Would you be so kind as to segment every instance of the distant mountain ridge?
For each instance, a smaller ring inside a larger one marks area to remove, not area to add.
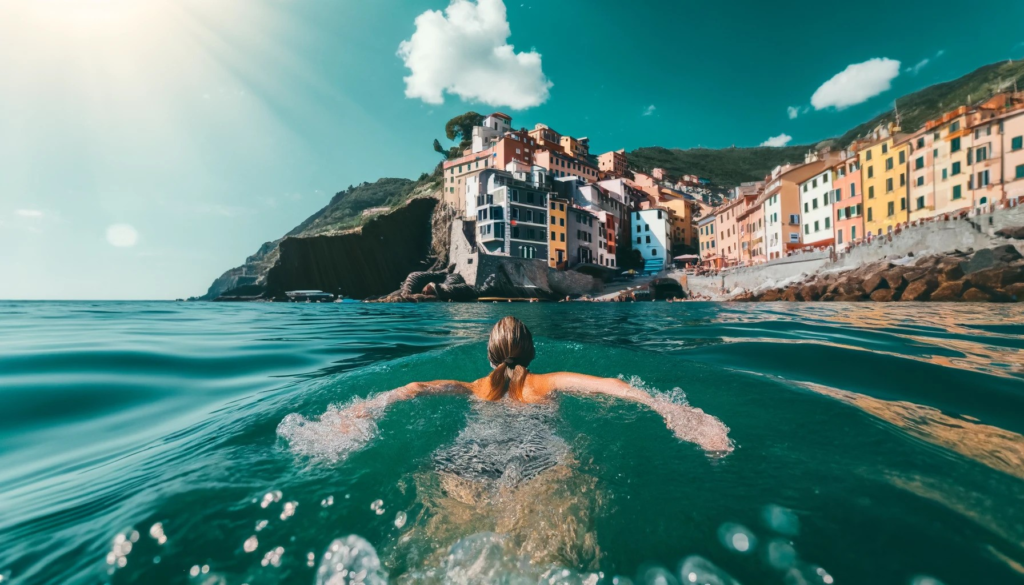
[[[841,148],[848,146],[853,140],[867,135],[878,125],[896,121],[896,110],[889,110],[853,128],[838,138],[817,143],[782,147],[766,147],[711,149],[670,149],[659,147],[644,147],[627,153],[631,169],[649,172],[654,168],[662,168],[672,175],[694,174],[709,179],[716,186],[735,186],[743,182],[762,180],[774,167],[787,162],[800,162],[807,150],[828,144]],[[1024,61],[1007,60],[983,66],[957,79],[933,85],[896,99],[903,131],[912,132],[921,128],[926,122],[962,105],[975,105],[1002,91],[1012,90],[1015,84],[1024,90]]]

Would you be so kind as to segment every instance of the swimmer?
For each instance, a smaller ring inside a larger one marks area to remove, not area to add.
[[[500,320],[491,330],[487,352],[492,371],[489,375],[472,382],[441,380],[429,382],[414,382],[349,407],[346,414],[358,418],[370,418],[395,402],[433,395],[468,395],[487,402],[506,400],[519,403],[534,404],[547,402],[558,392],[588,396],[608,396],[641,404],[661,415],[667,427],[678,439],[696,444],[709,453],[728,453],[733,448],[728,436],[728,430],[721,421],[697,408],[653,396],[618,379],[604,378],[569,372],[562,372],[542,374],[531,372],[528,367],[536,355],[531,333],[523,323],[514,317],[508,316]]]

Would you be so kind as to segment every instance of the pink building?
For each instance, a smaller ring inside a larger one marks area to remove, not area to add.
[[[543,149],[536,152],[533,158],[533,163],[551,172],[553,178],[572,176],[580,178],[589,183],[598,181],[598,169],[587,163],[563,153],[550,150]]]
[[[834,217],[833,221],[835,237],[835,247],[837,251],[845,250],[852,242],[864,237],[863,198],[860,167],[856,153],[851,151],[843,151],[839,161],[834,164],[831,170],[833,182],[832,196]]]
[[[1024,110],[1017,110],[1006,114],[998,120],[1001,130],[1000,140],[1002,152],[1002,172],[1004,179],[1004,190],[1006,198],[1015,198],[1024,197]]]

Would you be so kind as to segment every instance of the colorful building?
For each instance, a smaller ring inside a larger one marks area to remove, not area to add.
[[[568,268],[567,219],[567,208],[571,206],[566,198],[550,197],[549,206],[549,262],[550,267],[563,270]]]
[[[833,220],[835,236],[835,247],[837,251],[842,251],[849,247],[851,243],[864,236],[863,207],[863,201],[861,185],[861,174],[856,153],[844,150],[840,159],[832,168],[832,196],[834,215]]]
[[[833,227],[833,205],[832,201],[833,189],[831,168],[826,168],[821,172],[799,183],[799,188],[801,211],[801,221],[803,228],[801,242],[804,247],[811,247],[820,248],[832,246],[835,239]]]
[[[635,242],[633,248],[639,251],[644,263],[644,271],[656,273],[661,271],[669,261],[670,248],[669,223],[669,214],[667,210],[653,208],[634,211],[632,215],[632,227],[631,234]]]
[[[708,214],[700,219],[697,224],[701,262],[705,265],[712,268],[719,269],[723,267],[723,260],[717,249],[717,241],[715,229],[716,223],[716,218],[714,214]]]
[[[567,243],[570,267],[582,264],[597,264],[602,250],[600,242],[601,223],[599,214],[577,206],[573,206],[567,209]]]
[[[624,176],[628,167],[628,161],[624,150],[606,152],[598,156],[598,166],[599,170],[612,177],[619,177]]]
[[[512,130],[511,124],[512,118],[504,113],[496,112],[487,117],[482,121],[481,126],[475,126],[472,131],[472,140],[471,153],[477,153],[492,148],[495,142],[501,138],[506,133]]]
[[[864,203],[865,213],[865,230],[867,234],[880,235],[890,233],[899,225],[910,219],[907,207],[907,163],[910,136],[893,136],[894,128],[878,130],[878,137],[858,152],[862,175],[861,180],[865,195]]]
[[[1004,184],[1004,197],[1017,199],[1024,196],[1024,110],[1018,110],[1004,115],[998,119],[1002,157],[1001,165]]]
[[[548,194],[545,190],[529,183],[515,179],[512,173],[497,172],[489,179],[486,193],[478,196],[476,203],[477,240],[480,247],[488,253],[523,258],[548,258],[548,224],[547,220]]]
[[[599,178],[597,168],[584,160],[580,160],[558,151],[543,149],[536,152],[534,159],[534,164],[549,170],[554,178],[573,176],[580,178],[588,182],[596,182]]]
[[[929,218],[935,215],[937,179],[935,171],[939,147],[935,142],[934,132],[926,127],[913,134],[909,142],[910,148],[908,170],[909,179],[908,198],[909,214],[908,219],[912,222]]]
[[[715,214],[716,220],[715,228],[719,253],[722,257],[722,266],[731,266],[738,265],[742,260],[740,249],[740,244],[738,224],[738,217],[746,208],[746,197],[737,195],[734,199],[725,201]]]
[[[803,165],[786,165],[774,168],[768,179],[763,200],[765,224],[766,249],[768,261],[783,257],[802,247],[800,184],[812,177],[817,176],[824,172],[830,165],[813,154],[807,157]]]

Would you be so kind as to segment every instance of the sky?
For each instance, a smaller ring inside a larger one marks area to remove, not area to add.
[[[213,279],[305,219],[350,185],[385,177],[416,177],[438,164],[431,145],[450,117],[468,111],[506,111],[520,128],[543,122],[563,133],[590,137],[592,152],[653,146],[685,148],[801,144],[835,136],[887,109],[897,97],[1000,60],[1024,57],[1024,1],[993,0],[983,14],[967,15],[962,4],[943,0],[868,1],[840,5],[798,0],[779,8],[768,2],[649,0],[626,3],[601,0],[94,0],[0,0],[0,299],[170,299],[203,294]]]

